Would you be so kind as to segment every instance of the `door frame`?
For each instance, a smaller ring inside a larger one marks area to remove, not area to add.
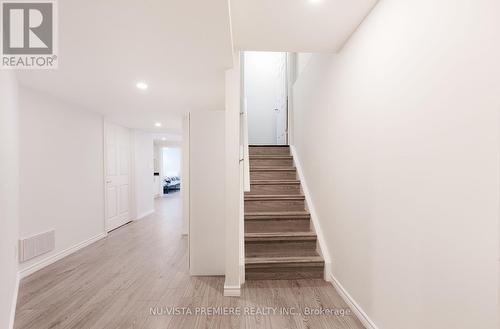
[[[289,125],[289,110],[290,106],[289,102],[290,88],[289,74],[290,70],[289,63],[289,52],[280,52],[284,54],[284,62],[285,70],[283,80],[284,78],[284,90],[286,94],[285,97],[285,107],[284,109],[285,113],[284,117],[285,117],[285,138],[284,144],[278,144],[278,141],[276,141],[276,145],[290,145],[289,130],[290,126]]]
[[[287,116],[287,145],[293,145],[293,86],[295,82],[296,78],[297,62],[297,53],[288,52],[287,55]]]

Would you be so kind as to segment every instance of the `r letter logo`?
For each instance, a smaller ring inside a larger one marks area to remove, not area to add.
[[[52,69],[57,68],[56,19],[55,2],[52,0],[33,2],[13,1],[1,0],[1,10],[2,28],[1,35],[2,39],[1,54],[1,68],[6,69]]]

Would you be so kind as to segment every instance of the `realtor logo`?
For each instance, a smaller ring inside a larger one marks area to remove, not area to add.
[[[57,64],[56,43],[57,39],[55,34],[56,28],[55,2],[53,0],[41,1],[29,1],[31,2],[1,0],[1,18],[2,20],[1,29],[2,44],[1,49],[1,68],[6,69],[50,69],[57,68]]]

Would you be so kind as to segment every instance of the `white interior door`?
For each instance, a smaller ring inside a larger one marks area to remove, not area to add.
[[[288,102],[287,97],[288,92],[287,81],[287,53],[280,53],[281,56],[278,58],[277,69],[277,74],[276,81],[277,85],[276,90],[276,96],[277,96],[275,109],[276,113],[276,135],[277,141],[275,142],[279,145],[283,145],[287,144],[287,124],[288,120],[287,107]]]
[[[108,232],[130,221],[130,205],[131,201],[130,192],[130,133],[128,129],[113,124],[105,123],[105,204],[106,228]]]
[[[248,144],[270,145],[283,144],[287,144],[287,95],[286,82],[287,76],[286,53],[278,52],[245,52],[244,55],[243,77],[244,81],[244,98],[247,103]]]

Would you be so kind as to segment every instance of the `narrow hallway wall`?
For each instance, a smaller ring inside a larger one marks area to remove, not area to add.
[[[20,237],[27,237],[53,229],[55,230],[55,249],[21,264],[20,269],[25,275],[82,246],[104,236],[104,188],[103,119],[101,115],[49,95],[25,88],[20,88],[19,96],[20,116]]]

